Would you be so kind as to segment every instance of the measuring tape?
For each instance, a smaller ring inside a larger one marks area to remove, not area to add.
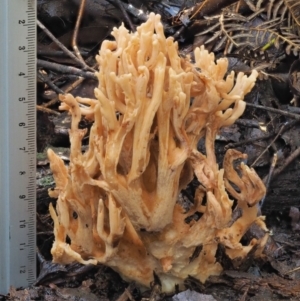
[[[0,10],[0,134],[0,294],[7,294],[11,285],[16,288],[26,287],[34,283],[36,276],[36,0],[2,0]]]

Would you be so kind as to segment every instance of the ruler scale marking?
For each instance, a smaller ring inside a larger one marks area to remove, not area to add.
[[[0,204],[0,234],[1,238],[0,255],[0,294],[7,294],[10,286],[19,287],[27,287],[35,282],[36,272],[36,258],[35,254],[36,246],[36,207],[35,176],[36,148],[35,144],[36,122],[35,101],[36,86],[36,0],[3,0],[0,12],[0,22],[1,26],[0,41],[3,46],[3,52],[0,57],[0,72],[1,76],[0,87],[0,100],[1,104],[0,117],[0,141],[1,145],[0,168],[1,172],[0,179],[0,191],[1,195]]]

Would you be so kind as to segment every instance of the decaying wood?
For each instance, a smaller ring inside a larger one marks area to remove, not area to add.
[[[288,211],[291,206],[299,207],[300,201],[300,188],[299,184],[300,172],[300,160],[296,159],[293,163],[289,165],[287,169],[283,172],[275,179],[271,183],[271,185],[265,200],[264,205],[262,209],[263,213],[267,215],[273,212],[279,212]]]

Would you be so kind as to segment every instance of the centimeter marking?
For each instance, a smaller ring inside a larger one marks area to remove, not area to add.
[[[7,294],[10,286],[18,287],[26,287],[34,283],[36,278],[36,107],[36,0],[2,0],[0,12],[0,41],[1,45],[0,62],[0,237],[1,241],[0,250],[0,294]]]

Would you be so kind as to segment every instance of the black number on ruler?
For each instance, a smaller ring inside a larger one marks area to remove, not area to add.
[[[25,73],[21,72],[17,75],[21,76],[25,76]]]
[[[19,50],[25,50],[27,48],[24,46],[19,46]]]
[[[19,19],[18,24],[25,24],[25,20],[20,20]]]
[[[26,266],[20,266],[19,274],[20,273],[21,274],[26,273]]]
[[[19,228],[25,228],[26,226],[25,222],[27,221],[24,220],[19,221],[20,225],[19,224]]]
[[[26,125],[24,124],[26,123],[23,122],[19,123],[19,125],[20,127],[24,127]]]
[[[25,147],[22,147],[18,149],[21,150],[26,151],[26,148]]]
[[[27,173],[24,171],[19,171],[20,176],[21,175],[25,175]]]
[[[24,97],[19,97],[19,101],[21,101],[21,102],[26,100],[26,98]]]
[[[21,199],[25,199],[27,197],[24,195],[19,195],[20,200]]]

